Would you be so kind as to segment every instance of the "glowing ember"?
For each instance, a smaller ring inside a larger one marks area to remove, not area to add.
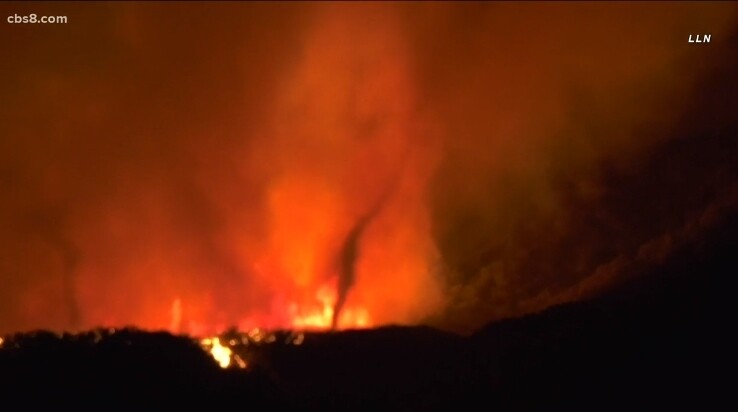
[[[221,368],[228,368],[231,363],[232,350],[229,347],[221,345],[219,337],[215,337],[213,338],[207,338],[202,340],[201,343],[209,352],[218,363]]]
[[[233,358],[233,359],[240,368],[244,369],[247,367],[247,363],[238,355],[234,355]]]
[[[4,340],[1,336],[0,338],[0,347],[4,346],[3,345]]]
[[[261,329],[257,328],[254,328],[256,329],[252,329],[248,334],[248,337],[252,340],[257,343],[261,341],[264,335],[264,334]]]

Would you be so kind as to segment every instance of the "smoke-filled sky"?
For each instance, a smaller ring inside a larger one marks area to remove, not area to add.
[[[541,310],[553,304],[590,297],[625,281],[639,262],[657,261],[726,206],[735,204],[738,184],[737,105],[738,6],[728,3],[148,3],[0,3],[0,267],[0,333],[41,328],[64,329],[128,325],[204,333],[232,326],[295,327],[329,325],[351,232],[371,214],[357,241],[355,274],[338,324],[346,327],[425,323],[465,333],[493,320]],[[5,16],[34,14],[68,17],[67,24],[9,24]],[[711,43],[688,43],[689,35],[711,34]]]

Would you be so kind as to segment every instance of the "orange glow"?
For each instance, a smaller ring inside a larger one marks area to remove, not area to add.
[[[170,330],[172,333],[176,333],[180,330],[181,320],[181,300],[178,298],[172,302],[172,308],[171,312],[172,320],[170,324]]]
[[[326,4],[317,8],[300,35],[295,58],[285,60],[260,107],[261,117],[253,119],[251,105],[238,108],[245,120],[242,130],[214,130],[213,136],[233,135],[234,147],[209,151],[210,130],[184,131],[178,143],[204,166],[192,168],[193,179],[173,186],[192,188],[192,199],[166,187],[179,178],[148,179],[127,166],[114,180],[117,190],[70,217],[68,241],[81,259],[64,267],[63,256],[49,264],[48,272],[66,270],[74,282],[73,301],[79,308],[79,321],[59,324],[64,328],[134,325],[143,329],[165,329],[198,337],[213,336],[234,327],[243,330],[318,330],[331,328],[342,269],[342,251],[353,228],[391,188],[386,201],[359,238],[351,285],[335,326],[340,329],[364,328],[393,323],[416,323],[442,307],[441,283],[434,270],[438,254],[433,240],[428,192],[430,178],[440,160],[436,126],[418,102],[411,57],[395,9],[380,4],[351,7]],[[227,344],[211,338],[209,351],[223,367],[233,362]],[[32,320],[47,314],[45,299],[28,299],[23,316]],[[29,296],[46,296],[61,289],[63,276],[55,276],[52,283],[39,283]],[[254,331],[253,341],[269,338]],[[384,22],[378,30],[373,21]]]

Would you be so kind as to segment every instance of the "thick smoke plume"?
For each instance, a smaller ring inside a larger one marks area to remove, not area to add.
[[[346,327],[425,322],[462,332],[491,320],[538,310],[563,301],[579,299],[617,284],[647,251],[696,232],[682,229],[726,201],[736,184],[735,61],[736,6],[730,4],[396,3],[353,4],[243,3],[191,4],[1,4],[2,14],[67,15],[65,25],[1,25],[0,154],[0,333],[37,328],[69,329],[132,324],[147,328],[171,328],[197,334],[230,327]],[[711,33],[712,44],[687,44],[689,34]],[[391,185],[391,194],[371,213]]]

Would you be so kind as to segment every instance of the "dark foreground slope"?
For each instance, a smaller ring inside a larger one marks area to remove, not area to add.
[[[478,401],[487,409],[510,410],[584,409],[589,410],[688,407],[711,409],[719,402],[733,402],[731,375],[735,370],[730,354],[735,350],[728,338],[735,326],[734,276],[738,273],[738,213],[729,213],[700,236],[676,248],[665,261],[638,268],[629,281],[616,290],[591,301],[562,305],[536,315],[491,324],[471,337],[464,338],[423,327],[413,328],[388,327],[374,330],[308,335],[300,346],[276,343],[257,347],[249,353],[251,367],[246,370],[222,370],[190,338],[128,330],[59,336],[43,332],[6,337],[0,356],[0,399],[6,403],[17,397],[29,405],[39,402],[85,409],[127,405],[149,410],[156,402],[207,401],[213,404],[227,403],[250,408],[262,405],[298,409],[445,410]]]
[[[733,332],[736,324],[737,305],[735,279],[738,274],[738,215],[733,212],[713,224],[707,232],[681,245],[664,262],[634,268],[633,279],[615,290],[591,301],[561,305],[534,316],[490,324],[473,337],[474,362],[484,374],[472,392],[482,396],[489,389],[488,382],[495,382],[493,402],[504,409],[543,409],[552,405],[584,409],[662,409],[675,407],[713,410],[736,404],[730,377],[735,373]]]

